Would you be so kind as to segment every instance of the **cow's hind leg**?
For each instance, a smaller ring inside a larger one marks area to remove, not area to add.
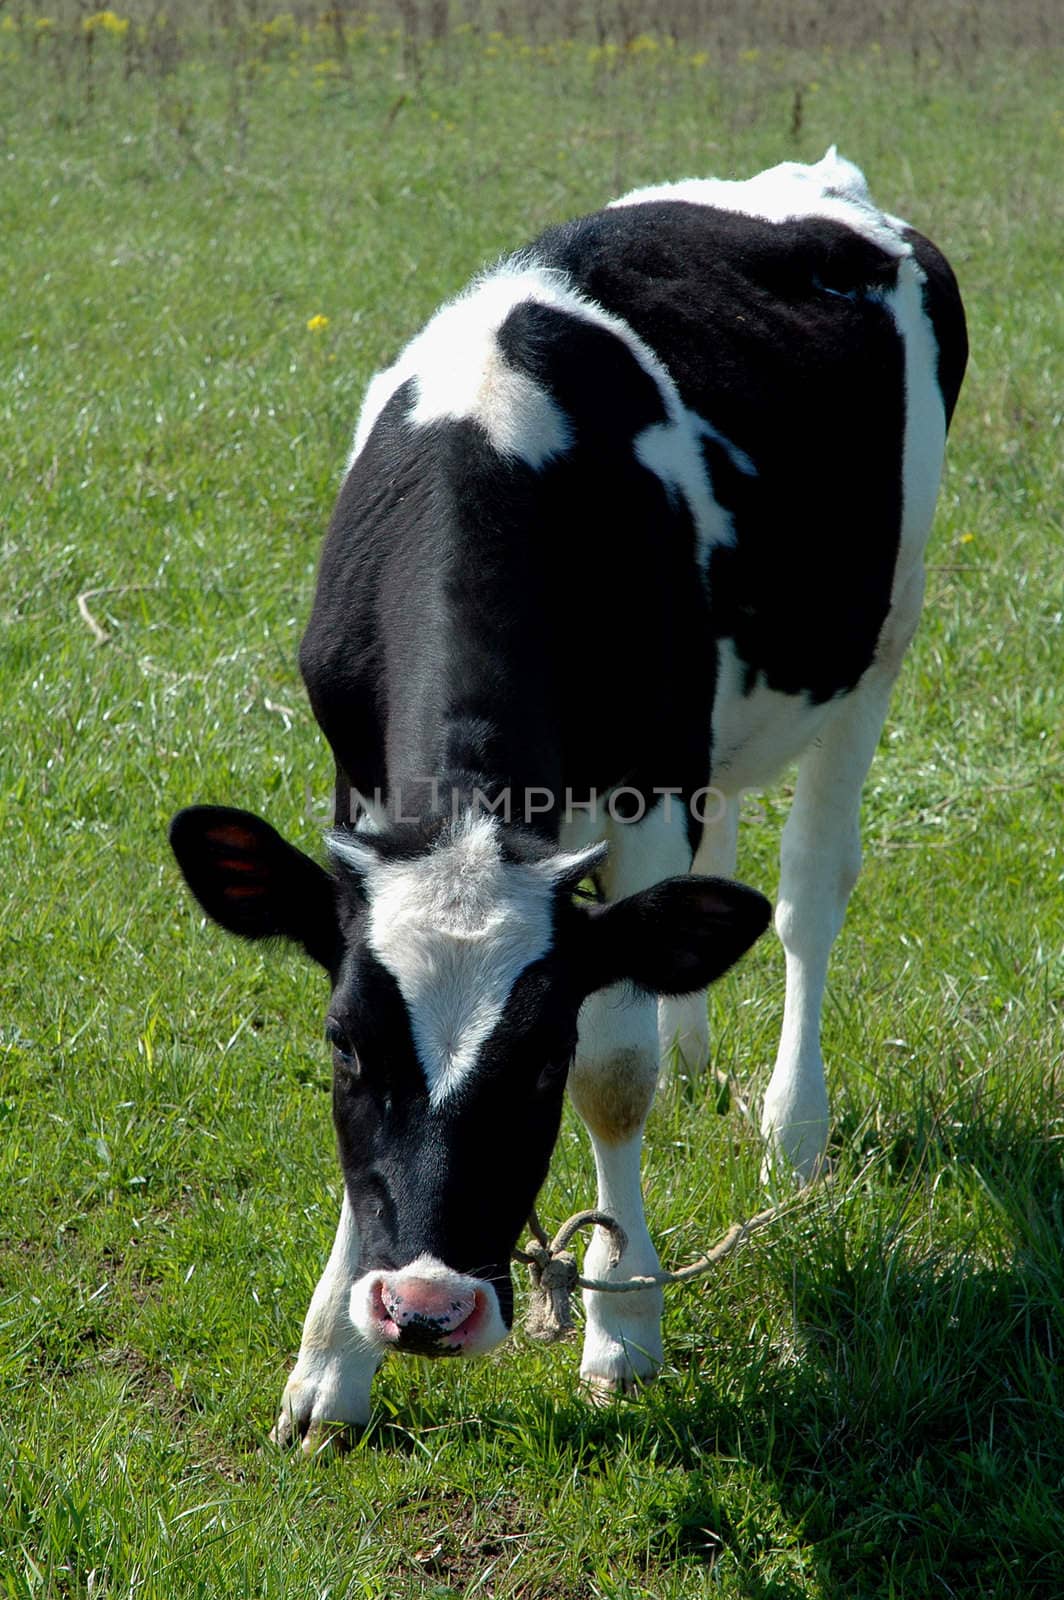
[[[662,998],[658,1003],[659,1038],[663,1075],[673,1069],[690,1077],[700,1077],[706,1069],[710,1052],[706,990],[691,995],[673,998]],[[707,818],[691,870],[695,873],[733,879],[736,865],[739,801],[736,797],[710,796],[717,799],[720,814]]]
[[[823,1159],[828,1133],[828,1105],[820,1037],[821,1010],[831,947],[843,923],[847,902],[861,867],[860,812],[861,790],[878,741],[901,660],[919,613],[923,574],[917,574],[907,589],[881,642],[878,658],[851,694],[837,705],[816,741],[801,757],[793,804],[782,836],[780,892],[774,921],[786,953],[786,993],[783,1025],[777,1060],[765,1095],[761,1128],[768,1145],[767,1169],[789,1166],[804,1182],[812,1177]]]
[[[271,1437],[284,1446],[301,1440],[304,1453],[313,1454],[328,1437],[330,1424],[364,1425],[369,1419],[371,1382],[381,1356],[366,1345],[350,1320],[351,1289],[360,1272],[361,1253],[355,1220],[345,1193],[337,1234],[326,1268],[314,1291],[304,1324],[300,1351],[283,1396],[280,1413]]]

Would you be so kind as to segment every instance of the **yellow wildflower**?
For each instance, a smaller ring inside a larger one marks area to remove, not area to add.
[[[114,12],[110,10],[103,10],[91,14],[85,17],[82,24],[83,30],[87,33],[93,33],[99,30],[118,36],[124,35],[129,27],[129,19],[120,17]]]
[[[329,317],[320,313],[312,316],[307,322],[306,326],[308,331],[315,333],[322,331],[328,327],[329,323]]]

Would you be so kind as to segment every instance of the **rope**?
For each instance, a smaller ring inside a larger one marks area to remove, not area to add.
[[[588,1209],[571,1215],[550,1240],[533,1211],[528,1223],[534,1237],[523,1249],[514,1248],[513,1258],[529,1267],[532,1291],[525,1327],[531,1337],[542,1342],[553,1342],[567,1336],[574,1328],[570,1297],[577,1288],[603,1293],[629,1293],[670,1284],[691,1282],[708,1272],[739,1247],[751,1235],[802,1203],[793,1201],[772,1206],[741,1222],[735,1223],[707,1253],[685,1267],[617,1280],[593,1279],[580,1275],[574,1255],[566,1248],[577,1231],[595,1224],[610,1234],[609,1269],[616,1268],[627,1246],[627,1238],[621,1225],[607,1213]],[[803,1199],[818,1185],[811,1185],[803,1193]]]

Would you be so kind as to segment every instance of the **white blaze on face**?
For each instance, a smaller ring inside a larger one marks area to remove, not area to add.
[[[460,820],[449,835],[430,852],[409,860],[380,861],[370,846],[349,837],[333,835],[329,845],[338,860],[356,868],[365,878],[369,907],[366,943],[395,979],[407,1007],[415,1046],[428,1082],[431,1104],[438,1105],[472,1070],[481,1047],[498,1024],[517,977],[548,952],[552,941],[554,883],[575,858],[565,857],[532,864],[511,864],[502,858],[497,824],[492,817],[471,815]]]

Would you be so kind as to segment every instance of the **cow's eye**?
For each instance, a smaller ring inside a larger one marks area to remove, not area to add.
[[[537,1082],[537,1086],[541,1091],[545,1091],[552,1086],[565,1081],[571,1062],[571,1056],[562,1055],[546,1063],[540,1070]]]
[[[357,1054],[354,1048],[339,1022],[335,1018],[329,1017],[326,1023],[326,1037],[343,1063],[350,1068],[357,1068]]]

